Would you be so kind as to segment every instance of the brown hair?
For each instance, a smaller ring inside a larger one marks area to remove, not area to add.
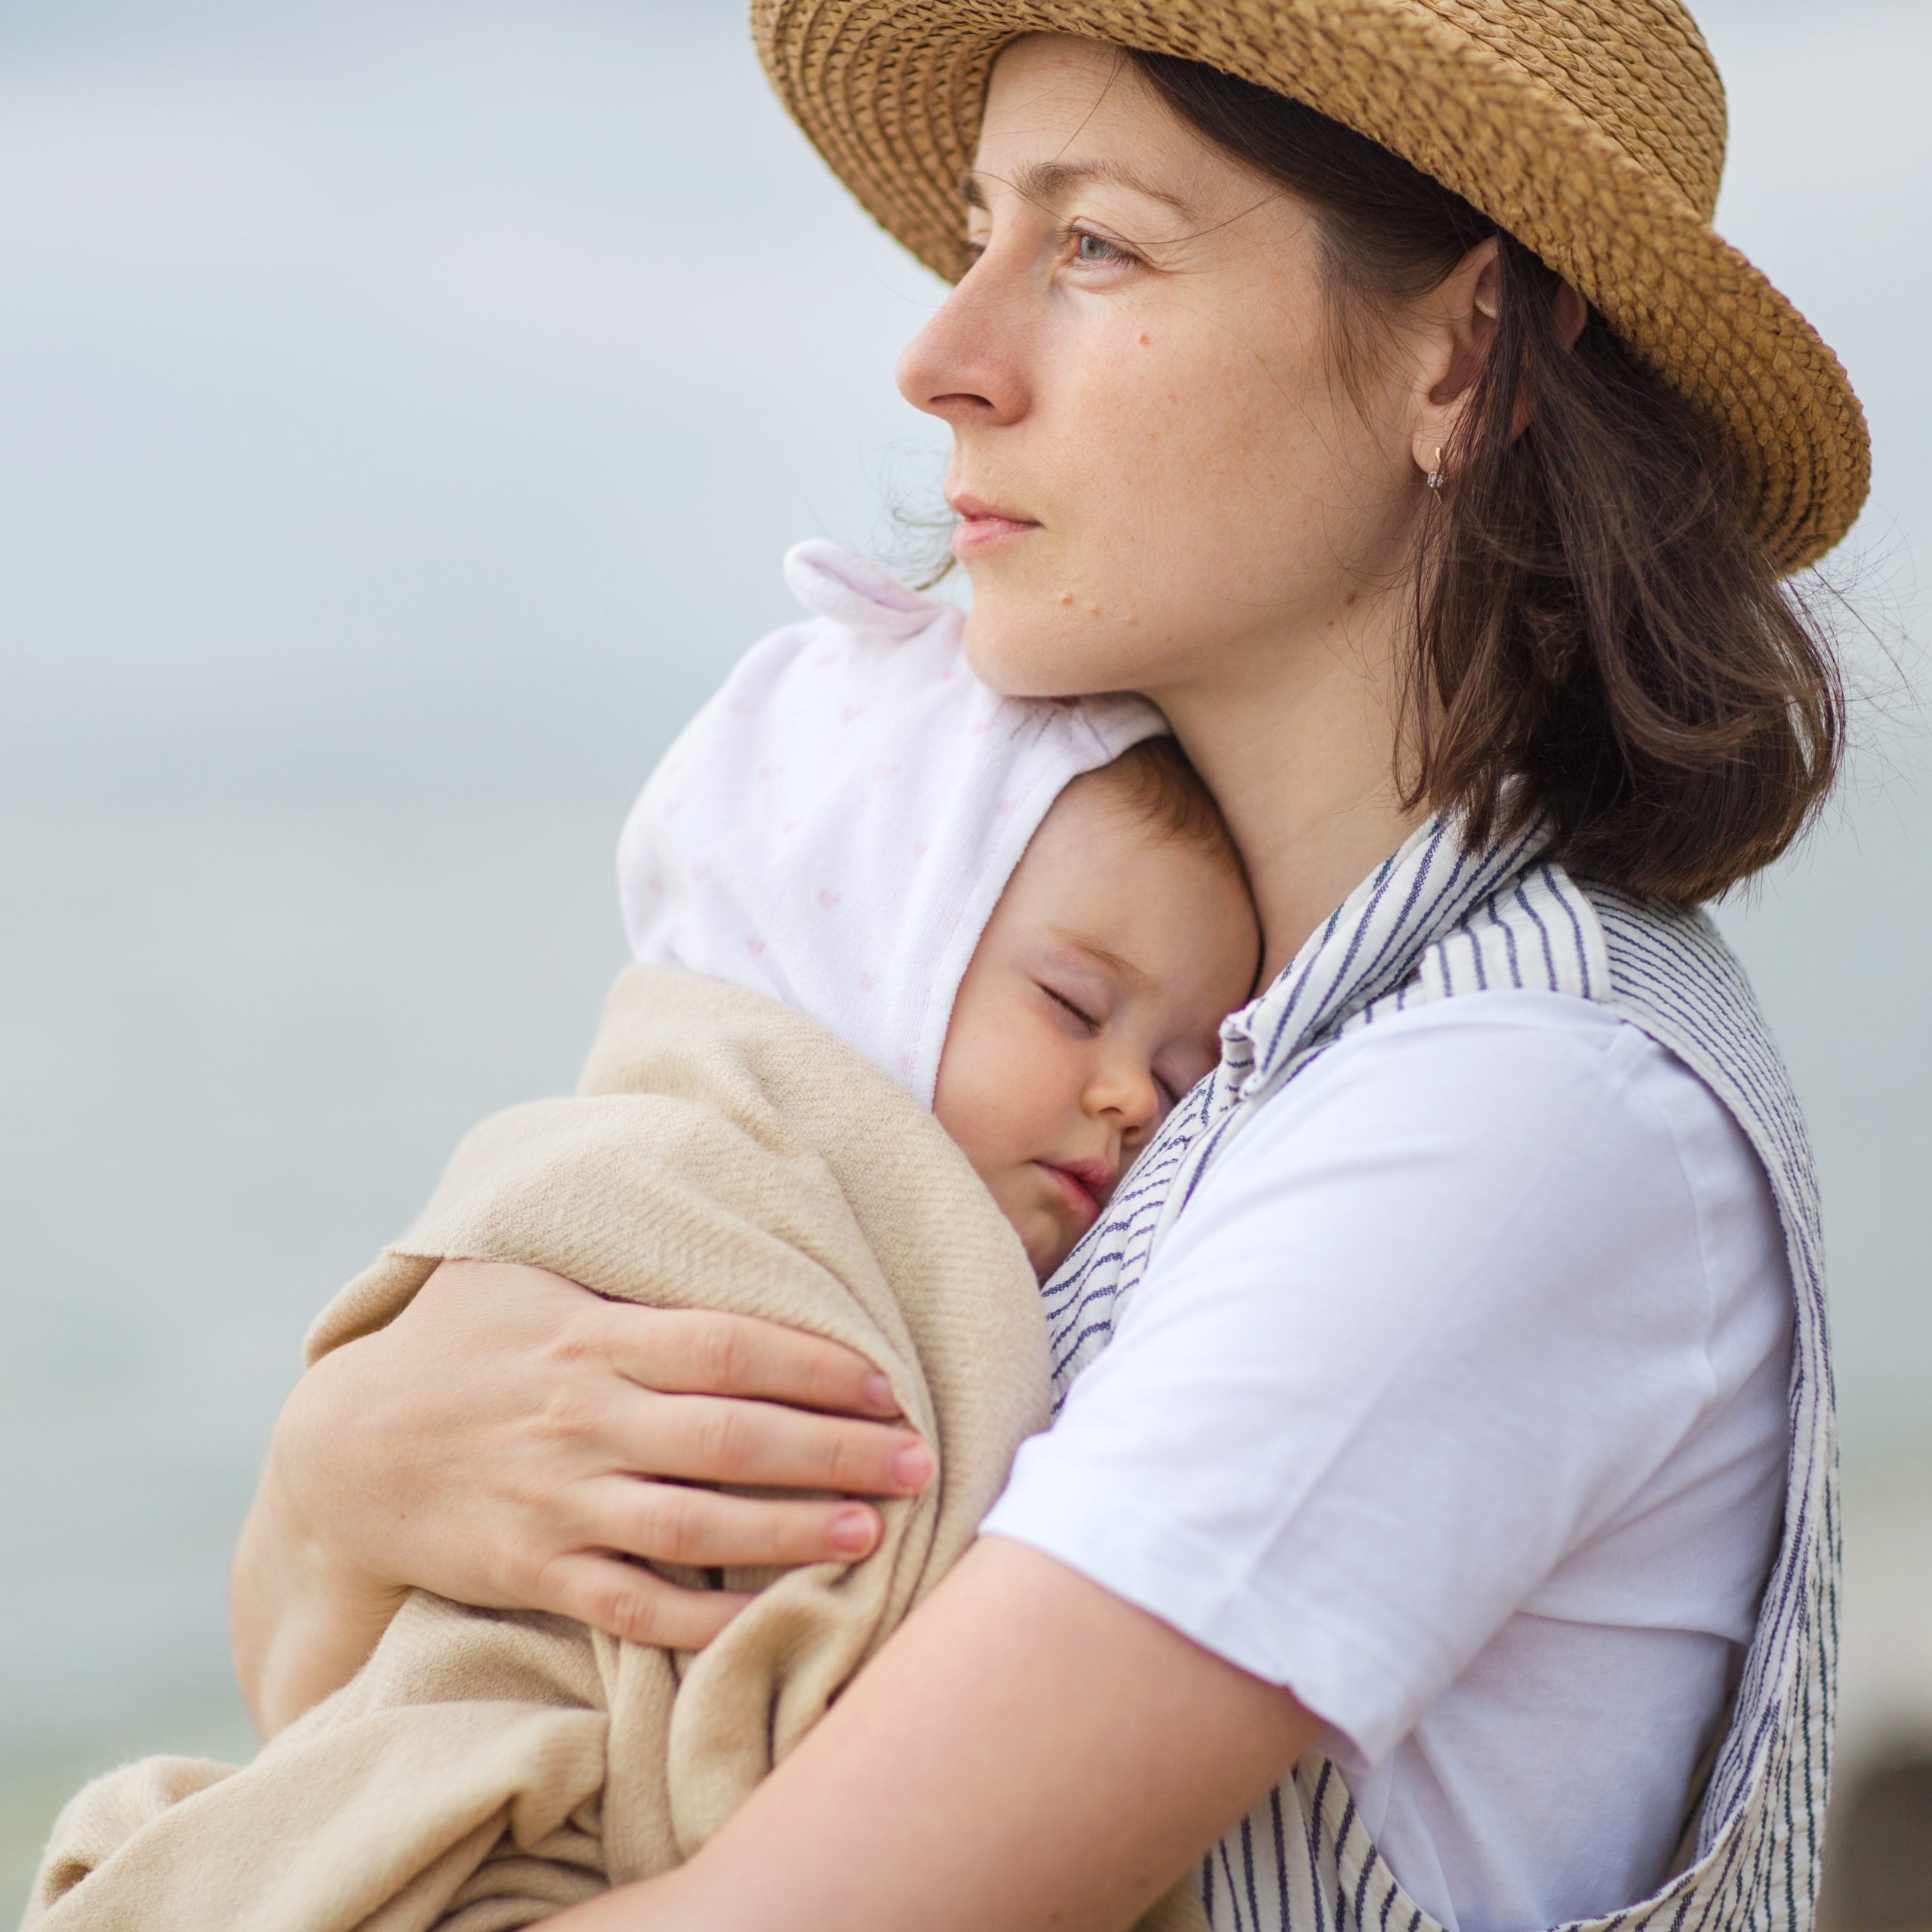
[[[1111,762],[1088,772],[1074,783],[1103,785],[1126,811],[1142,820],[1157,838],[1187,844],[1214,858],[1247,891],[1248,880],[1239,850],[1216,799],[1175,739],[1167,735],[1143,740]]]
[[[1830,645],[1754,531],[1739,462],[1715,428],[1640,365],[1592,309],[1573,349],[1558,334],[1556,273],[1466,201],[1382,147],[1289,97],[1191,61],[1137,54],[1132,57],[1168,106],[1220,147],[1312,204],[1320,223],[1340,372],[1346,382],[1374,352],[1377,314],[1438,285],[1478,242],[1497,236],[1501,302],[1497,328],[1423,539],[1407,688],[1403,804],[1465,814],[1474,843],[1511,835],[1546,811],[1555,826],[1554,854],[1577,872],[1669,901],[1694,902],[1720,894],[1779,856],[1805,826],[1832,785],[1844,747],[1844,700]]]

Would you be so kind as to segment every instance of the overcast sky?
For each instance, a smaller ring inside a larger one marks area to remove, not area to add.
[[[0,798],[626,790],[736,652],[786,611],[776,560],[801,535],[878,540],[884,499],[929,497],[942,461],[935,427],[898,401],[891,362],[940,291],[851,205],[768,97],[733,0],[4,0],[0,31]],[[1878,482],[1852,574],[1869,609],[1895,626],[1916,598],[1909,551],[1932,530],[1932,406],[1921,372],[1932,162],[1921,94],[1932,60],[1932,8],[1863,0],[1820,10],[1780,0],[1722,0],[1700,10],[1730,84],[1734,140],[1723,213],[1727,229],[1814,318],[1850,367],[1878,431]],[[1892,764],[1916,759],[1894,709],[1879,725]]]

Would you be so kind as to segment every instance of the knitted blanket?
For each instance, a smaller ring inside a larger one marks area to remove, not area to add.
[[[472,1610],[422,1592],[411,1598],[359,1675],[238,1768],[201,1760],[157,1758],[123,1768],[83,1790],[58,1820],[25,1922],[40,1932],[488,1932],[527,1924],[609,1885],[667,1869],[705,1843],[971,1542],[1022,1438],[1046,1420],[1048,1376],[1040,1297],[1020,1243],[958,1149],[910,1093],[814,1022],[766,998],[682,973],[634,968],[618,980],[576,1097],[520,1106],[487,1121],[464,1140],[418,1222],[325,1310],[308,1343],[311,1359],[391,1321],[445,1257],[527,1263],[557,1271],[608,1297],[658,1306],[701,1306],[773,1318],[854,1346],[886,1372],[907,1418],[937,1450],[938,1476],[923,1496],[884,1503],[882,1544],[861,1563],[726,1577],[761,1593],[706,1651],[688,1657],[623,1644],[555,1617]]]

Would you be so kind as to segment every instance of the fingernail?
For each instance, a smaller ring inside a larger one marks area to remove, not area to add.
[[[870,1512],[861,1509],[844,1512],[832,1520],[828,1537],[833,1548],[841,1553],[856,1556],[866,1553],[872,1545],[875,1531],[874,1520]]]
[[[909,1491],[922,1490],[932,1478],[934,1466],[931,1451],[924,1444],[914,1443],[903,1448],[894,1455],[891,1471],[896,1483]]]
[[[863,1392],[865,1401],[878,1412],[887,1414],[898,1414],[898,1406],[888,1379],[882,1373],[875,1372],[867,1379]]]

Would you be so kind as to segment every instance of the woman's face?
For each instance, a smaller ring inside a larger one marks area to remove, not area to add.
[[[1400,579],[1421,497],[1401,357],[1347,389],[1336,372],[1315,221],[1306,204],[1205,141],[1169,111],[1128,59],[1097,43],[1036,35],[1011,45],[996,61],[964,214],[977,260],[900,360],[899,383],[909,401],[949,421],[955,436],[946,495],[961,520],[954,543],[974,591],[965,645],[975,669],[997,689],[1023,696],[1228,685],[1276,675],[1283,638],[1318,636],[1364,592]]]

